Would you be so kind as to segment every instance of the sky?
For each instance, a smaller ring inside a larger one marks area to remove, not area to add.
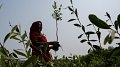
[[[73,22],[66,22],[70,19],[76,17],[73,15],[71,15],[69,10],[65,8],[71,5],[69,0],[0,0],[0,4],[3,4],[1,9],[0,10],[0,42],[3,43],[4,38],[7,33],[10,32],[11,28],[9,25],[9,21],[13,26],[16,25],[21,25],[22,31],[27,31],[27,34],[29,34],[29,30],[31,25],[34,21],[38,21],[38,20],[42,21],[43,25],[43,29],[42,33],[44,33],[48,39],[48,41],[56,41],[56,33],[55,35],[56,30],[55,23],[55,19],[52,18],[53,9],[52,6],[54,2],[55,1],[56,1],[58,5],[62,4],[62,11],[63,15],[62,16],[63,20],[58,22],[59,32],[58,30],[59,41],[63,49],[64,50],[60,49],[56,54],[55,52],[51,50],[51,52],[54,56],[56,55],[60,57],[61,57],[64,55],[69,56],[70,54],[75,55],[83,55],[87,54],[87,50],[91,47],[86,43],[80,43],[80,39],[76,38],[83,32],[73,25],[74,23],[78,23],[77,21]],[[89,24],[90,22],[88,18],[89,13],[90,14],[94,14],[96,15],[100,18],[104,20],[106,20],[105,13],[108,12],[111,16],[113,21],[115,21],[117,17],[118,14],[120,14],[120,0],[73,0],[74,8],[75,6],[78,10],[78,15],[82,24],[85,25]],[[18,43],[17,41],[11,40],[10,39],[5,43],[5,47],[12,52],[13,49],[19,49],[23,48],[23,45]],[[102,45],[102,47],[107,47],[110,45]],[[92,28],[88,28],[87,30],[92,30]]]

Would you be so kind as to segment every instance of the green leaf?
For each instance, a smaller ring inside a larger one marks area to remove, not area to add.
[[[25,36],[26,38],[27,36],[26,30],[22,36],[21,37],[23,42],[25,40]]]
[[[87,41],[86,39],[83,39],[79,42],[83,43]]]
[[[20,36],[21,34],[21,25],[18,25],[19,33]]]
[[[12,28],[11,33],[15,31],[18,27],[17,25],[16,25]]]
[[[62,4],[60,4],[60,9],[62,6]]]
[[[115,36],[115,39],[120,39],[120,37]]]
[[[120,46],[120,43],[116,43],[116,44]]]
[[[1,65],[2,67],[6,67],[5,58],[2,54],[1,56]]]
[[[29,51],[28,49],[27,53],[28,58],[31,54],[31,48],[29,48]]]
[[[89,24],[86,26],[91,26],[93,24]]]
[[[117,30],[118,30],[119,25],[117,19],[114,23],[116,31]]]
[[[81,25],[76,23],[75,25],[74,23],[74,26],[81,27]]]
[[[17,37],[12,37],[11,39],[17,40],[21,42],[22,42],[21,38],[20,38],[16,36]]]
[[[99,41],[100,41],[101,36],[101,32],[98,30],[96,33],[98,37]],[[99,29],[99,28],[98,27],[98,29]]]
[[[89,31],[87,32],[84,33],[88,35],[91,34],[95,34],[95,32],[91,31]]]
[[[57,6],[55,0],[54,3],[54,9],[57,9]]]
[[[17,50],[15,50],[13,51],[19,55],[26,57],[26,53],[25,55],[24,53]]]
[[[75,14],[78,19],[78,13],[76,8],[75,10]]]
[[[110,54],[111,58],[113,56],[118,56],[119,55],[120,57],[120,47],[117,47],[113,49]]]
[[[27,50],[28,46],[30,46],[31,43],[30,39],[29,39],[26,44],[26,48]]]
[[[5,43],[8,38],[10,37],[11,33],[9,33],[5,36],[3,44],[4,43]]]
[[[71,4],[73,4],[72,0],[70,0]]]
[[[105,37],[104,41],[104,45],[106,45],[106,44],[109,40],[110,39],[109,34]]]
[[[82,24],[82,29],[85,33],[85,28]]]
[[[77,19],[72,19],[68,20],[68,22],[70,22],[75,20]]]
[[[98,40],[88,40],[94,42]]]
[[[111,20],[110,14],[107,12],[106,13],[107,17]]]
[[[55,9],[55,7],[56,6],[52,5],[53,9]]]
[[[108,44],[109,43],[110,45],[113,41],[115,37],[115,32],[116,31],[112,30],[111,35],[109,38]]]
[[[10,37],[10,39],[14,39],[18,34],[18,33],[13,32]]]
[[[91,47],[88,51],[89,54],[91,50]]]
[[[7,48],[1,47],[0,48],[0,54],[5,56],[8,57],[9,51],[7,50],[5,49]]]
[[[112,30],[111,35],[112,41],[115,37],[115,35],[116,31]]]
[[[68,9],[71,11],[73,11],[73,10],[69,5]]]
[[[18,56],[14,53],[11,54],[16,58],[18,58]]]
[[[83,34],[82,33],[79,37],[78,35],[78,38],[81,38]]]
[[[108,43],[111,44],[113,40],[111,36],[109,36],[109,40]]]
[[[92,46],[91,42],[86,42],[91,46]]]
[[[117,18],[118,24],[120,29],[120,13]]]
[[[20,35],[20,30],[17,24],[16,33],[17,31]]]
[[[35,56],[31,56],[33,57],[28,58],[28,60],[26,60],[22,66],[23,67],[27,67],[29,64],[34,63],[35,59],[36,60]]]
[[[99,19],[96,15],[92,14],[90,14],[89,17],[89,19],[91,22],[92,23],[98,27],[104,29],[110,29],[109,25],[106,24],[103,20]]]
[[[101,49],[100,46],[96,45],[93,45],[93,46],[96,50],[100,50]]]

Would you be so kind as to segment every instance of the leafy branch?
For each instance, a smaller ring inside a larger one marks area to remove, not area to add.
[[[61,21],[62,19],[62,15],[61,10],[62,4],[58,7],[56,2],[54,0],[54,4],[52,6],[54,10],[54,14],[53,12],[52,16],[56,21],[56,36],[58,42],[58,21]]]
[[[94,25],[92,24],[88,24],[87,26],[89,26],[93,25],[94,28],[96,32],[90,31],[86,31],[86,27],[81,23],[78,15],[78,9],[74,7],[73,2],[74,1],[70,0],[71,6],[68,6],[68,8],[71,12],[72,15],[73,13],[76,17],[76,19],[72,19],[74,18],[68,20],[68,22],[71,22],[76,20],[80,23],[79,24],[77,23],[73,25],[76,26],[80,28],[81,28],[84,33],[84,34],[86,37],[86,39],[83,39],[79,42],[83,43],[86,42],[90,45],[93,50],[96,48],[92,45],[91,41],[92,42],[96,42],[98,40],[90,40],[90,35],[95,34],[97,34],[100,45],[101,47],[100,38],[101,34],[98,28],[98,31],[96,30]],[[78,36],[79,39],[84,35],[82,34],[79,35],[81,36]],[[98,47],[99,47],[99,46],[98,45]]]

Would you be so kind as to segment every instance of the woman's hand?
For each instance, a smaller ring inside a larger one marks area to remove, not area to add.
[[[52,41],[50,45],[52,45],[51,48],[52,49],[55,51],[58,51],[60,46],[60,45],[58,41],[53,41],[53,43]]]

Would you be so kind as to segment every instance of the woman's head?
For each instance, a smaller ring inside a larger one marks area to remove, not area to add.
[[[30,31],[41,32],[42,30],[42,22],[40,21],[36,21],[32,23],[34,24],[31,25]]]

